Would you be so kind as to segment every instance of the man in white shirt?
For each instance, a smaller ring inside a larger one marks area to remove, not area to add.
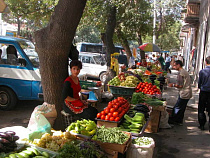
[[[168,71],[170,66],[171,58],[168,54],[166,54],[165,67],[165,71]],[[170,72],[170,71],[169,70],[169,72]]]

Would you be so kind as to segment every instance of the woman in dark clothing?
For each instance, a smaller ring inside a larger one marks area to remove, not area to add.
[[[64,84],[63,90],[62,94],[64,102],[63,110],[67,113],[68,113],[72,115],[74,119],[86,119],[95,120],[96,116],[98,112],[97,109],[89,105],[88,104],[85,100],[81,100],[79,96],[79,93],[81,89],[78,76],[82,68],[82,64],[81,62],[77,60],[73,60],[70,64],[71,75],[65,79]]]

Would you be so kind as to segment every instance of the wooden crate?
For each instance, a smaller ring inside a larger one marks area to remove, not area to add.
[[[165,106],[159,106],[157,107],[152,107],[152,112],[150,114],[150,119],[148,123],[147,128],[145,130],[146,133],[157,133],[159,130],[159,126],[161,114],[162,113],[160,112],[165,110]]]

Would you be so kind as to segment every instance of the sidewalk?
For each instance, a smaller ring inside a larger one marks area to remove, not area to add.
[[[156,146],[154,151],[153,158],[189,158],[187,157],[194,158],[205,158],[210,157],[210,134],[208,130],[207,123],[204,131],[201,131],[198,127],[197,114],[197,110],[198,96],[199,92],[196,87],[192,87],[193,92],[193,96],[191,99],[188,103],[187,110],[186,108],[183,126],[179,126],[175,125],[172,129],[160,129],[158,133],[145,133],[144,137],[145,136],[148,136],[153,138],[155,140]],[[177,100],[178,94],[178,90],[175,88],[173,88],[168,87],[164,90],[163,94],[163,98],[166,98],[167,104],[173,107],[175,104]],[[176,77],[176,71],[172,71],[172,74],[169,74],[170,80],[169,78],[169,82],[173,82],[174,84]]]

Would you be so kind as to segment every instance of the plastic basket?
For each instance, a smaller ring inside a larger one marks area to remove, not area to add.
[[[64,110],[61,111],[63,126],[64,124],[64,128],[66,128],[74,121],[72,115],[71,116],[68,112],[67,114]]]
[[[96,87],[97,82],[96,84],[96,82],[84,81],[80,81],[80,86],[83,87],[83,86],[90,87]]]
[[[135,87],[124,87],[110,86],[109,84],[110,91],[112,94],[123,95],[128,95],[132,96],[133,92],[135,91]]]

